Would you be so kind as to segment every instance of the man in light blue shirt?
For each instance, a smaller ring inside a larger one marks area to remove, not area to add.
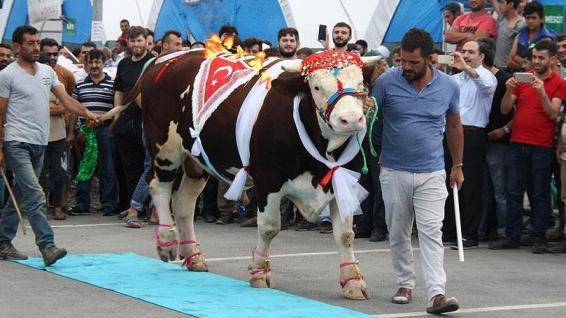
[[[392,261],[398,290],[392,299],[392,303],[405,304],[410,302],[415,284],[414,262],[411,244],[412,221],[416,218],[419,241],[423,257],[423,271],[428,303],[427,312],[437,314],[458,310],[459,305],[456,299],[445,297],[446,276],[443,266],[442,223],[444,216],[444,206],[447,195],[443,148],[443,132],[446,132],[454,163],[450,176],[450,184],[460,187],[464,179],[462,171],[463,135],[459,112],[459,90],[455,81],[447,75],[433,68],[431,64],[431,55],[433,51],[433,42],[430,34],[421,29],[413,28],[406,33],[401,42],[401,66],[390,70],[378,78],[372,92],[382,110],[383,126],[382,151],[382,169],[380,177],[389,233]]]
[[[463,44],[462,53],[454,52],[454,64],[450,67],[460,70],[460,73],[453,75],[460,89],[460,107],[461,119],[464,130],[464,137],[463,172],[467,176],[466,182],[459,192],[459,200],[461,213],[463,242],[464,249],[478,248],[478,231],[481,215],[482,206],[483,176],[487,137],[485,129],[488,123],[494,94],[497,86],[497,80],[494,74],[483,66],[484,59],[489,59],[491,65],[494,54],[493,49],[489,43],[494,43],[489,38],[484,41],[469,41]],[[451,217],[454,213],[453,197],[450,193],[445,209],[446,221],[443,233],[448,240],[456,236],[455,221]],[[447,165],[451,164],[450,160],[447,160]]]

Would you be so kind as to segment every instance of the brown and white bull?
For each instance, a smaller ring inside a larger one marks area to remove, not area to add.
[[[332,177],[329,167],[315,159],[306,151],[293,119],[294,100],[297,95],[301,95],[298,113],[307,133],[317,150],[325,159],[333,161],[341,155],[351,137],[365,128],[366,124],[363,108],[364,96],[364,79],[361,63],[345,64],[341,62],[329,68],[328,61],[318,69],[315,62],[310,64],[310,71],[298,60],[285,66],[285,72],[272,82],[272,87],[266,95],[254,125],[249,144],[249,164],[246,168],[248,175],[247,185],[255,186],[257,202],[258,241],[252,252],[252,263],[249,268],[251,286],[263,288],[272,286],[269,252],[271,242],[280,230],[280,200],[285,197],[291,200],[307,220],[316,222],[322,209],[329,204],[334,236],[340,255],[340,282],[344,296],[353,299],[367,299],[367,288],[353,251],[352,214],[341,218],[331,182],[321,186],[321,179]],[[204,271],[208,270],[194,230],[193,216],[196,199],[204,187],[211,170],[204,160],[190,154],[195,139],[190,132],[193,125],[192,96],[195,86],[195,78],[204,59],[202,51],[188,53],[173,64],[156,64],[147,71],[141,82],[144,130],[153,165],[154,176],[150,183],[150,192],[158,212],[160,225],[155,229],[160,259],[166,261],[175,259],[178,247],[185,266],[191,271]],[[240,107],[259,76],[255,76],[248,84],[241,86],[229,95],[205,123],[199,137],[209,162],[220,175],[234,175],[242,166],[237,146],[235,129]],[[343,167],[359,171],[361,158],[357,157]],[[177,178],[178,190],[173,191],[173,184]],[[282,67],[275,62],[273,67]]]

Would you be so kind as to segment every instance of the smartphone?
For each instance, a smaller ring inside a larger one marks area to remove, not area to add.
[[[439,55],[438,58],[438,63],[441,64],[447,65],[455,63],[454,62],[454,56],[450,55]]]
[[[517,82],[522,83],[531,83],[533,79],[533,75],[534,74],[530,73],[517,72],[513,74],[513,75]]]
[[[318,40],[322,40],[320,41],[326,40],[327,36],[327,26],[325,25],[319,25],[318,38]]]

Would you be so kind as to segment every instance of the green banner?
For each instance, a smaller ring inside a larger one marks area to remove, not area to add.
[[[64,31],[65,35],[70,36],[75,36],[76,32],[76,20],[71,18],[67,18],[65,23],[64,24]]]
[[[553,30],[558,33],[564,32],[564,6],[560,5],[545,5],[544,8],[545,16],[545,20],[544,22],[546,27]]]

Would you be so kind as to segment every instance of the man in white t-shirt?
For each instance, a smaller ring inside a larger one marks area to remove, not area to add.
[[[13,32],[13,44],[19,55],[17,61],[11,64],[0,73],[0,146],[0,168],[5,167],[14,173],[15,194],[22,211],[27,217],[36,236],[36,241],[47,267],[66,255],[66,249],[55,247],[53,231],[43,212],[45,196],[38,180],[42,166],[45,148],[48,143],[49,127],[49,100],[51,92],[58,98],[66,109],[94,121],[98,121],[98,115],[91,113],[68,95],[53,69],[49,66],[37,63],[40,52],[39,32],[31,26],[20,26]],[[13,203],[11,200],[2,211],[2,217],[0,221],[0,259],[27,259],[27,257],[15,249],[11,242],[15,238],[19,222]]]

